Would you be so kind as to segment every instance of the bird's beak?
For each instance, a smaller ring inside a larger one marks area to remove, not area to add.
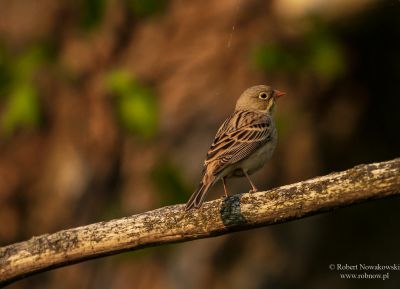
[[[286,94],[285,92],[282,92],[278,90],[274,90],[275,94],[275,97],[278,98]]]

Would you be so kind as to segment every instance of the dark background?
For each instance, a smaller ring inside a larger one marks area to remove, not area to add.
[[[253,177],[259,188],[266,189],[349,168],[357,164],[388,160],[399,156],[400,88],[400,1],[361,0],[353,1],[283,0],[279,1],[235,0],[212,1],[102,0],[59,1],[47,0],[0,0],[0,246],[63,229],[138,213],[171,204],[185,202],[198,183],[203,159],[219,125],[233,109],[236,99],[245,88],[257,84],[268,84],[288,94],[279,100],[276,116],[279,136],[278,147],[271,161]],[[44,273],[13,284],[9,288],[309,288],[399,288],[400,271],[390,271],[390,280],[344,280],[328,264],[400,264],[399,197],[354,206],[293,222],[216,238],[143,250],[99,259]],[[239,193],[249,190],[246,180],[235,180],[228,183],[232,192]],[[221,197],[222,186],[216,185],[209,198]]]

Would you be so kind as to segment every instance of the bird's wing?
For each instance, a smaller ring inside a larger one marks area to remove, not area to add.
[[[271,139],[272,129],[272,122],[270,116],[266,115],[266,114],[253,111],[236,111],[223,123],[217,133],[214,141],[209,150],[204,164],[207,171],[208,164],[214,164],[210,167],[213,175],[216,175],[228,166],[244,159],[250,155],[260,147]]]

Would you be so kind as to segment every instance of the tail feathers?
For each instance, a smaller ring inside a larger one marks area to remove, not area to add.
[[[186,204],[185,210],[187,211],[193,208],[200,208],[202,204],[204,201],[204,196],[205,198],[207,192],[213,183],[214,182],[206,182],[202,181],[196,191],[192,194],[190,198]]]

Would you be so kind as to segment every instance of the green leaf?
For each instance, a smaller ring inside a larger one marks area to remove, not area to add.
[[[1,126],[2,134],[8,136],[12,135],[17,129],[22,128],[34,128],[38,126],[40,119],[40,114],[39,103],[36,91],[32,86],[26,84],[24,85],[16,86],[12,91],[6,102],[6,107],[5,111],[0,120]]]
[[[143,138],[144,139],[149,139],[153,137],[157,131],[158,115],[158,109],[155,96],[151,90],[135,81],[128,73],[121,71],[111,72],[107,82],[110,90],[115,96],[115,107],[116,113],[121,125],[127,132]]]

